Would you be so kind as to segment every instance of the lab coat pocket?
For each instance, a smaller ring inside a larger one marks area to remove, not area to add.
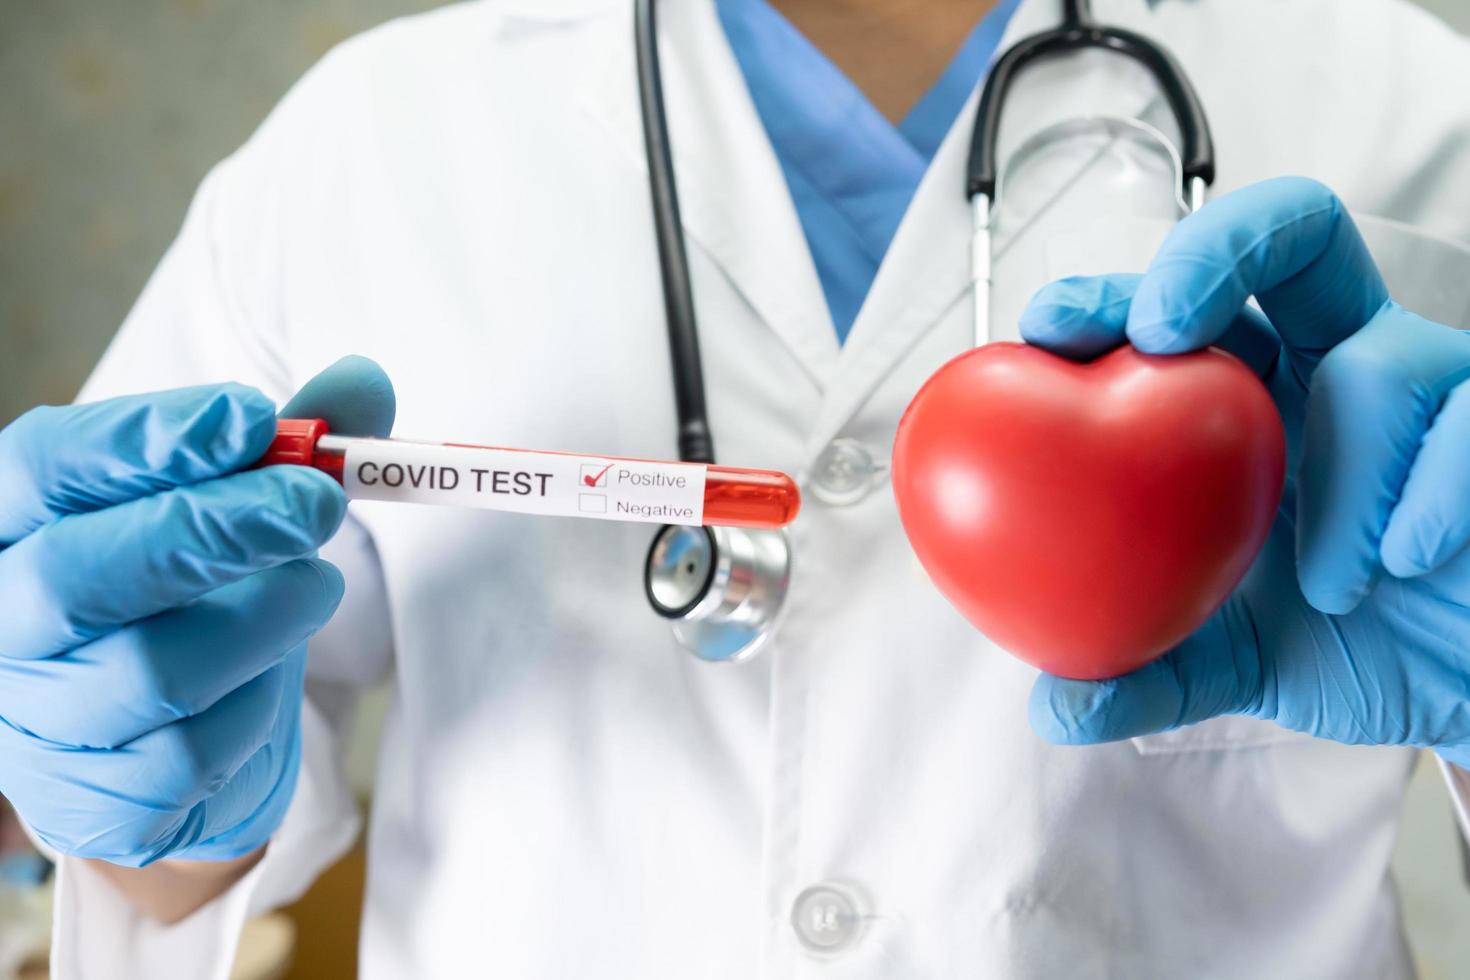
[[[1281,727],[1272,722],[1245,716],[1226,715],[1174,730],[1135,738],[1131,740],[1136,750],[1142,755],[1149,755],[1263,748],[1284,743],[1311,740],[1310,736]]]

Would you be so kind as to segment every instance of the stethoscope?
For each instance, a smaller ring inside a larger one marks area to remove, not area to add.
[[[1203,107],[1178,62],[1158,45],[1135,32],[1093,24],[1088,0],[1064,0],[1061,26],[1020,39],[994,62],[981,91],[967,164],[966,195],[972,210],[972,266],[976,344],[988,341],[993,214],[1004,190],[996,161],[1002,110],[1011,85],[1022,70],[1050,56],[1097,48],[1131,57],[1149,71],[1162,90],[1179,129],[1180,149],[1152,128],[1136,120],[1106,119],[1108,126],[1137,129],[1170,149],[1181,213],[1199,210],[1215,174],[1213,144]],[[645,564],[645,590],[654,612],[670,621],[676,640],[696,657],[712,662],[733,662],[752,657],[775,633],[789,587],[793,551],[787,530],[664,526],[654,536]],[[683,236],[662,87],[654,0],[634,0],[635,43],[639,94],[675,394],[680,460],[696,463],[714,463],[686,247]],[[1069,124],[1063,122],[1019,147],[1012,158],[1024,156],[1041,138]]]

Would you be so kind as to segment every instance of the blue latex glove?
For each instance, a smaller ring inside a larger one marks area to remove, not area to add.
[[[1126,340],[1148,353],[1182,352],[1215,343],[1235,352],[1262,375],[1284,419],[1289,448],[1288,483],[1280,512],[1264,550],[1237,591],[1201,629],[1160,660],[1114,681],[1082,682],[1042,676],[1033,690],[1030,718],[1039,735],[1060,743],[1093,743],[1166,730],[1223,714],[1245,714],[1338,742],[1432,746],[1452,762],[1470,763],[1470,399],[1470,335],[1416,316],[1393,303],[1354,225],[1333,193],[1312,181],[1280,178],[1225,196],[1179,224],[1144,275],[1075,279],[1055,283],[1038,294],[1022,320],[1025,339],[1073,357],[1089,358]],[[1254,294],[1265,317],[1244,303]]]
[[[264,453],[274,433],[275,406],[256,390],[237,385],[214,385],[31,412],[0,432],[0,788],[42,840],[62,853],[139,867],[160,858],[229,859],[258,849],[280,823],[294,790],[300,757],[299,722],[308,638],[327,622],[342,597],[343,581],[334,566],[311,556],[342,522],[347,503],[340,487],[324,473],[294,465],[243,470]],[[395,412],[391,386],[375,363],[347,357],[310,382],[285,410],[291,415],[325,417],[340,431],[384,436]]]

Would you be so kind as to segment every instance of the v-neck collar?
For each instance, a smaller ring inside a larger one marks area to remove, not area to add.
[[[766,0],[717,0],[717,9],[759,115],[785,172],[828,202],[841,202],[840,212],[863,245],[869,260],[879,263],[928,161],[835,64],[830,60]]]
[[[897,125],[889,121],[851,80],[767,0],[715,0],[719,18],[776,157],[801,224],[839,340],[845,340],[864,303],[896,233],[934,155],[989,62],[1019,0],[1004,0],[973,28],[937,82]]]

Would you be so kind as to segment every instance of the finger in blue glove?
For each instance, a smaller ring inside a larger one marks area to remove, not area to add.
[[[240,472],[262,454],[275,428],[271,402],[250,389],[227,384],[34,412],[0,435],[0,539],[10,545],[0,552],[0,788],[40,836],[63,852],[137,866],[168,856],[205,860],[239,856],[260,847],[280,822],[293,792],[300,756],[300,716],[307,638],[328,621],[342,595],[342,578],[331,565],[309,556],[340,524],[346,504],[339,486],[313,469],[286,466]],[[376,364],[352,357],[327,370],[298,394],[292,414],[328,417],[339,431],[385,436],[394,416],[391,386]]]

